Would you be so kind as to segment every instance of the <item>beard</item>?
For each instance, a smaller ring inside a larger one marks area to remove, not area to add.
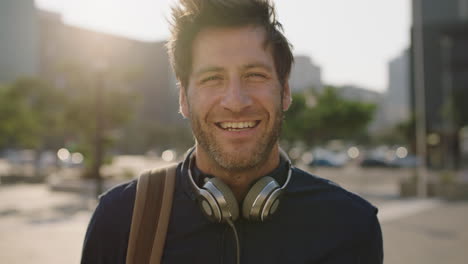
[[[239,172],[257,168],[266,162],[273,148],[278,141],[282,126],[283,117],[282,106],[281,106],[275,110],[273,118],[273,124],[261,135],[259,139],[255,140],[255,143],[246,149],[245,146],[241,146],[232,151],[228,151],[224,148],[222,143],[217,140],[215,135],[211,129],[201,123],[200,119],[190,108],[191,124],[193,133],[197,143],[218,166],[222,169],[235,172]]]

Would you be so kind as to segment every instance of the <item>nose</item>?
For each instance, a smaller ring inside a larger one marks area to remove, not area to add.
[[[241,112],[247,108],[252,105],[252,100],[248,92],[245,88],[241,80],[236,78],[229,81],[225,90],[225,93],[221,102],[221,106],[233,112]]]

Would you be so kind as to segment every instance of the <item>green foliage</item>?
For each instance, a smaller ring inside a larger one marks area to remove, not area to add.
[[[292,102],[293,102],[288,110],[285,114],[285,120],[282,133],[283,139],[293,142],[294,141],[299,141],[304,140],[311,131],[313,127],[312,123],[317,120],[312,120],[314,117],[308,109],[305,96],[302,94],[292,94]]]
[[[64,79],[67,80],[67,85],[60,90],[39,79],[31,78],[22,78],[9,85],[0,86],[0,148],[8,147],[15,148],[33,148],[39,151],[46,148],[70,147],[72,152],[80,152],[84,154],[86,166],[89,168],[95,159],[93,151],[95,144],[97,126],[96,118],[99,108],[102,118],[102,124],[100,128],[103,135],[104,150],[109,149],[117,139],[119,129],[129,120],[133,113],[133,109],[136,99],[132,92],[125,89],[124,83],[118,80],[115,76],[105,79],[105,75],[93,75],[77,67],[68,67],[63,74]],[[97,101],[97,92],[101,92],[100,96],[101,100]],[[67,91],[65,95],[62,91]]]
[[[283,131],[283,137],[289,141],[302,141],[308,144],[324,143],[329,140],[335,139],[354,140],[366,133],[367,126],[372,119],[376,108],[374,104],[353,101],[347,100],[339,96],[335,88],[327,86],[323,93],[315,96],[316,105],[308,107],[305,95],[301,94],[293,94],[293,103],[291,107],[285,115],[286,120]]]
[[[11,84],[4,86],[0,86],[0,147],[12,147],[41,148],[48,143],[47,139],[58,134],[63,120],[63,95],[52,86],[40,80],[33,78],[22,78]]]
[[[67,144],[71,144],[75,150],[84,154],[85,160],[85,165],[89,170],[96,159],[94,151],[96,143],[97,119],[99,114],[101,117],[100,128],[102,135],[104,153],[112,147],[119,138],[120,132],[125,124],[131,119],[137,99],[134,93],[126,88],[125,82],[126,76],[119,77],[116,73],[110,72],[88,72],[83,68],[76,65],[69,64],[61,70],[68,81],[67,86],[69,100],[66,108],[65,115],[66,120],[64,129],[68,140]]]
[[[120,90],[113,90],[112,87],[99,87],[101,88],[87,86],[80,88],[81,92],[70,98],[66,113],[67,127],[70,133],[78,137],[84,137],[88,139],[92,138],[96,130],[96,116],[98,111],[100,111],[103,117],[103,129],[108,136],[111,136],[110,131],[120,128],[125,123],[129,120],[133,112],[133,107],[135,100],[135,96],[131,92]],[[96,93],[95,89],[103,89],[102,93],[101,102],[96,102]]]
[[[367,125],[372,119],[376,106],[373,104],[353,101],[349,101],[339,97],[335,89],[331,87],[325,89],[323,94],[319,96],[317,106],[315,110],[319,118],[320,125],[318,128],[319,137],[325,140],[328,140],[336,138],[343,139],[351,139],[358,135],[358,133],[363,132]]]

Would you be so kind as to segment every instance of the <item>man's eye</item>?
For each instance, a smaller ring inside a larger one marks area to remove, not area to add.
[[[247,76],[247,78],[255,80],[262,80],[267,78],[267,76],[265,74],[261,73],[248,73]]]
[[[210,76],[202,79],[201,82],[203,84],[210,82],[217,81],[221,80],[222,78],[220,76],[216,76],[216,75],[214,76]]]

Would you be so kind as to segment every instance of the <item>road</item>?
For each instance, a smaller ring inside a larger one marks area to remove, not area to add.
[[[361,170],[357,168],[348,168],[343,170],[331,169],[315,170],[314,173],[330,178],[349,189],[362,195],[379,207],[379,215],[384,237],[385,263],[390,264],[404,263],[419,264],[463,264],[468,258],[468,223],[468,202],[447,202],[436,200],[398,199],[396,182],[407,175],[405,171],[370,170]],[[59,192],[51,192],[45,184],[31,185],[19,184],[21,185],[0,185],[0,263],[29,263],[46,264],[79,263],[81,247],[86,227],[95,204],[94,200],[78,194]]]

